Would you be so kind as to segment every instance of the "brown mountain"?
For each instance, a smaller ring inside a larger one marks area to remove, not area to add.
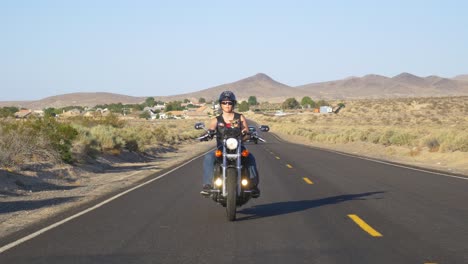
[[[419,86],[424,87],[428,84],[427,83],[425,79],[409,73],[404,72],[391,78],[391,79],[400,83],[403,83],[415,86]]]
[[[463,81],[468,81],[468,74],[464,74],[466,75],[460,75],[456,76],[453,78],[454,80]]]
[[[249,96],[255,95],[258,101],[281,102],[290,97],[300,98],[307,95],[315,99],[345,99],[368,98],[416,97],[468,95],[468,75],[460,75],[452,79],[435,76],[420,77],[409,73],[402,73],[391,78],[384,76],[373,74],[366,75],[362,77],[353,77],[327,82],[315,83],[292,87],[274,80],[265,74],[261,73],[235,82],[224,84],[195,92],[170,96],[154,96],[156,100],[167,101],[189,99],[196,102],[202,97],[208,100],[216,99],[221,92],[227,90],[233,91],[240,100],[247,100]],[[0,102],[0,106],[18,106],[27,108],[40,109],[48,107],[60,107],[76,105],[87,106],[94,106],[98,104],[121,103],[126,104],[143,102],[146,97],[137,97],[108,93],[74,93],[49,97],[38,101],[6,102]]]
[[[231,83],[221,85],[195,92],[171,96],[154,96],[158,100],[166,101],[177,100],[182,100],[186,98],[196,102],[202,97],[208,100],[216,99],[224,91],[229,90],[234,92],[238,100],[247,100],[249,96],[256,96],[258,101],[266,101],[277,100],[289,96],[301,95],[303,92],[281,83],[274,80],[270,77],[263,73],[258,73],[256,75]]]
[[[337,81],[309,84],[295,87],[308,92],[310,96],[321,98],[333,98],[337,99],[354,98],[380,98],[403,97],[419,97],[468,95],[468,82],[453,79],[449,79],[436,76],[430,76],[423,78],[407,73],[402,73],[391,78],[378,75],[368,75],[361,77],[349,78]]]

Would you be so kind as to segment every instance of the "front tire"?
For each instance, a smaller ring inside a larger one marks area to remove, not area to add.
[[[226,209],[227,217],[229,221],[233,221],[236,220],[236,211],[237,189],[237,176],[236,169],[234,168],[228,168],[226,171],[226,177],[227,175],[226,184],[227,195],[226,204]]]

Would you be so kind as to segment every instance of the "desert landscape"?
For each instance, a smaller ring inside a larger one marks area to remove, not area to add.
[[[467,1],[456,1],[198,1],[0,1],[0,72],[0,263],[30,264],[35,263],[354,263],[468,263],[468,206],[468,66]]]
[[[144,114],[145,99],[104,93],[88,94],[83,93],[56,96],[33,102],[2,102],[4,106],[23,108],[29,106],[37,110],[54,109],[60,113],[81,106],[75,114],[70,115],[60,114],[55,117],[32,115],[25,118],[4,117],[0,123],[0,195],[2,200],[0,234],[6,236],[42,220],[116,191],[130,187],[157,173],[204,153],[214,146],[213,142],[203,143],[194,140],[201,132],[192,128],[195,122],[205,122],[216,113],[213,104],[195,104],[205,112],[191,117],[182,111],[168,119],[158,119],[165,113],[164,109],[152,115]],[[385,161],[393,162],[455,174],[468,175],[468,103],[466,78],[459,77],[450,80],[437,77],[417,78],[406,73],[392,78],[372,75],[332,82],[295,87],[290,87],[275,81],[266,75],[259,74],[249,78],[194,93],[170,97],[153,97],[151,101],[154,105],[164,102],[166,106],[183,101],[161,101],[176,100],[195,101],[203,97],[212,98],[222,90],[232,90],[239,93],[240,101],[255,96],[259,100],[243,112],[252,123],[270,125],[271,131],[283,140]],[[290,110],[282,102],[293,98],[299,102],[307,96],[320,103],[314,107],[299,104]],[[94,104],[120,105],[109,113],[85,114],[95,110]],[[447,85],[453,88],[439,89],[447,96],[435,97],[426,95],[433,94],[438,85]],[[320,113],[316,107],[327,104],[336,112]],[[127,107],[136,107],[127,114],[121,112]],[[285,115],[278,116],[273,113],[279,110]],[[342,97],[347,93],[354,95],[347,98]],[[338,105],[345,106],[336,111]],[[403,83],[409,86],[402,89]]]
[[[273,132],[283,138],[292,142],[341,151],[364,156],[450,172],[468,175],[468,97],[460,97],[442,97],[383,99],[349,100],[337,101],[346,104],[337,114],[325,114],[313,113],[309,110],[299,110],[290,115],[280,116],[267,116],[260,114],[247,115],[261,124],[268,124]],[[338,102],[331,102],[332,106]]]

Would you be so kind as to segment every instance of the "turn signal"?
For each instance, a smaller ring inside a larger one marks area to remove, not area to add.
[[[243,158],[244,157],[248,157],[249,155],[249,151],[246,149],[244,149],[241,154]]]
[[[215,152],[215,156],[219,158],[220,157],[222,157],[222,151],[220,150],[216,150]]]

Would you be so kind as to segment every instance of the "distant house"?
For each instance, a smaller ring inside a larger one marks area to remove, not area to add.
[[[166,105],[165,103],[162,105],[158,104],[156,105],[152,108],[154,111],[159,110],[161,111],[165,109]]]
[[[155,108],[157,107],[145,107],[143,110],[143,112],[148,112],[150,116],[151,119],[156,119],[158,115],[158,113],[162,110]]]
[[[25,118],[29,117],[32,113],[33,112],[29,109],[21,109],[21,110],[15,113],[15,118]]]
[[[162,110],[157,109],[154,107],[145,107],[143,110],[143,112],[148,112],[151,118],[152,119],[156,119],[158,115],[158,113]]]
[[[320,109],[320,113],[332,113],[333,111],[332,107],[330,106],[321,106]]]

